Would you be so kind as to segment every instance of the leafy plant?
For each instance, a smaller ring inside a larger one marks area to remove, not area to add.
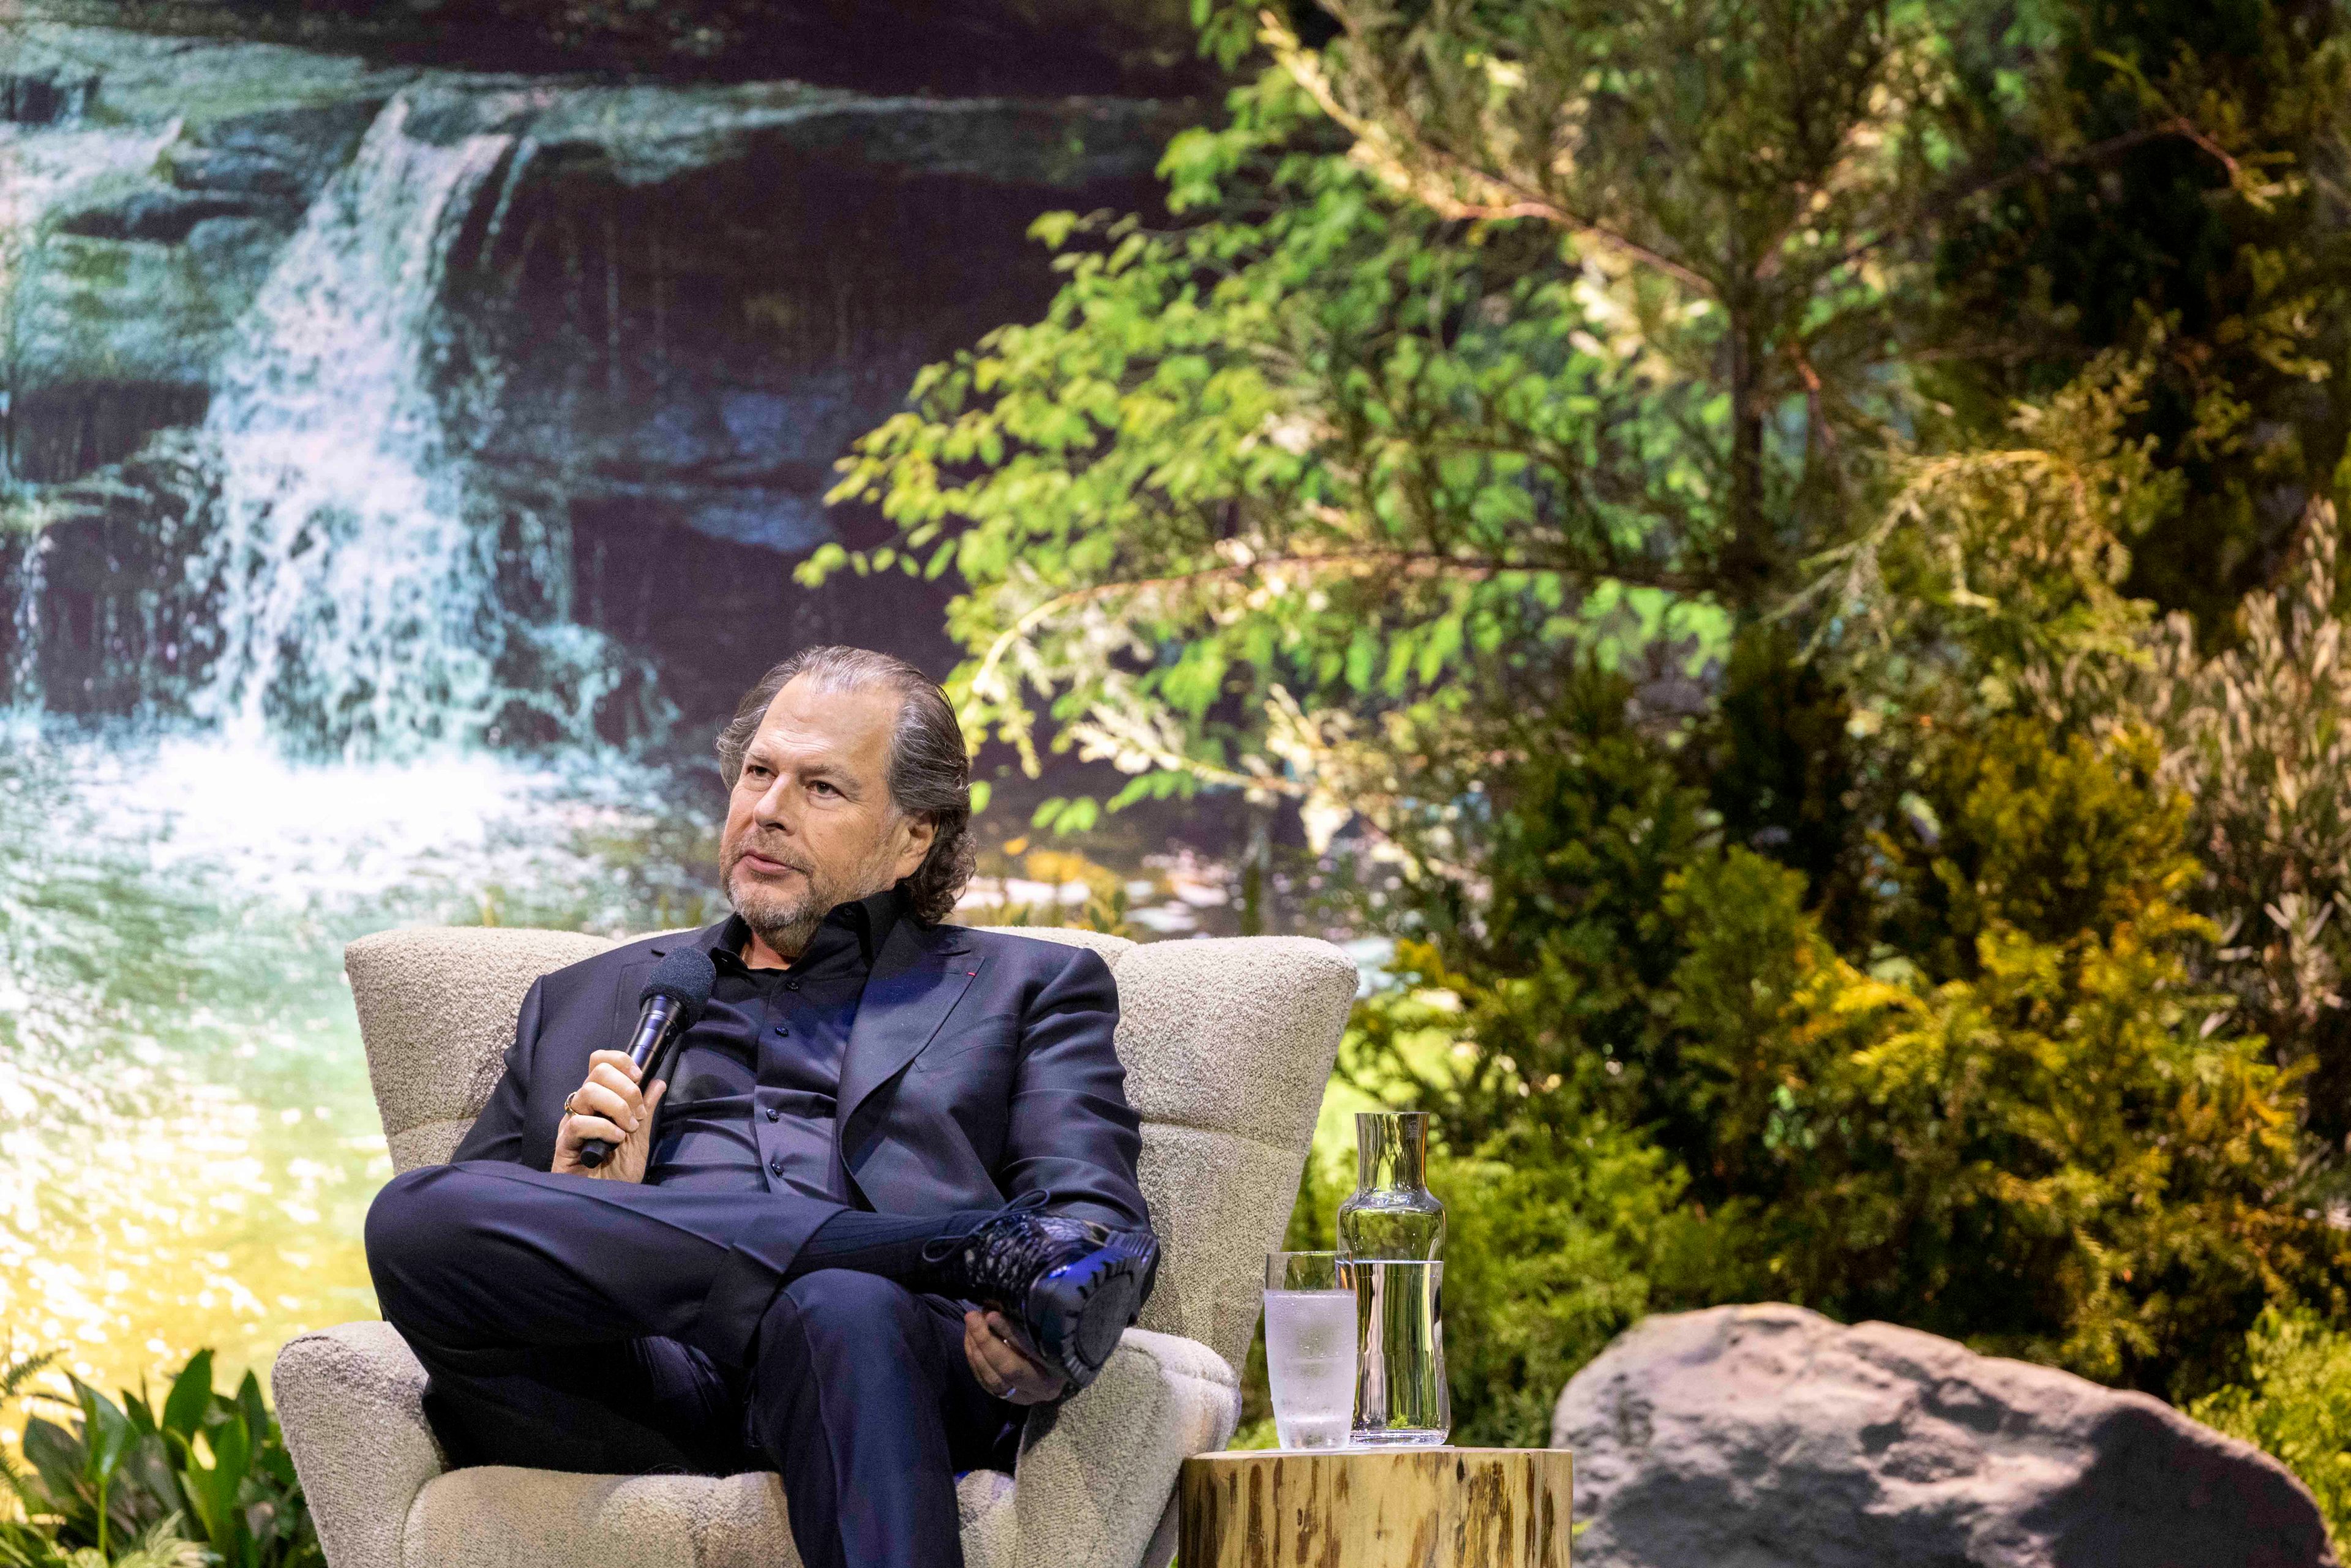
[[[2311,1312],[2273,1307],[2263,1312],[2246,1339],[2249,1381],[2218,1390],[2189,1406],[2188,1414],[2229,1435],[2253,1444],[2291,1468],[2311,1490],[2338,1545],[2351,1539],[2351,1334],[2331,1328]]]
[[[181,1517],[173,1513],[152,1525],[130,1548],[110,1560],[94,1547],[67,1548],[35,1526],[13,1521],[0,1521],[0,1568],[213,1568],[213,1559],[205,1549],[180,1534]]]
[[[2351,959],[2351,928],[2342,917],[2351,900],[2351,648],[2335,608],[2343,529],[2335,506],[2319,499],[2304,509],[2300,538],[2276,587],[2247,595],[2237,612],[2234,645],[2207,655],[2185,616],[2173,616],[2158,630],[2139,703],[2161,723],[2173,747],[2168,771],[2193,801],[2189,841],[2208,872],[2195,898],[2223,935],[2203,967],[2236,1004],[2245,1026],[2265,1034],[2278,1058],[2311,1066],[2312,1128],[2339,1151],[2351,1125],[2351,1018],[2341,991]]]
[[[1645,642],[1675,596],[1707,589],[1686,556],[1711,551],[1710,471],[1683,433],[1719,426],[1708,387],[1646,368],[1636,330],[1585,308],[1583,268],[1545,233],[1501,226],[1472,234],[1392,197],[1334,152],[1329,127],[1289,78],[1274,73],[1234,98],[1231,126],[1179,136],[1165,161],[1172,204],[1197,221],[1176,232],[1046,220],[1070,279],[1045,320],[993,333],[977,352],[924,373],[912,410],[865,438],[838,494],[879,499],[904,533],[866,564],[966,578],[951,626],[975,656],[957,679],[969,731],[997,733],[1033,763],[1049,741],[1031,703],[1049,705],[1061,744],[1134,774],[1125,800],[1214,785],[1299,802],[1314,842],[1353,815],[1384,828],[1404,786],[1381,773],[1384,758],[1476,742],[1450,718],[1451,692],[1481,692],[1524,667],[1539,681],[1562,644]],[[816,577],[847,559],[831,549],[809,563]]]
[[[194,1354],[174,1379],[159,1410],[142,1396],[123,1392],[120,1405],[78,1379],[71,1379],[72,1401],[35,1395],[72,1413],[63,1423],[35,1416],[27,1420],[22,1443],[24,1463],[6,1476],[30,1522],[64,1552],[89,1550],[109,1563],[131,1551],[169,1552],[181,1520],[220,1568],[323,1568],[324,1559],[278,1428],[250,1371],[232,1396],[214,1390],[212,1352]]]
[[[1570,1376],[1652,1306],[1658,1263],[1673,1235],[1667,1222],[1683,1191],[1682,1175],[1653,1143],[1600,1114],[1520,1129],[1492,1141],[1471,1157],[1445,1156],[1432,1163],[1431,1186],[1449,1209],[1446,1302],[1448,1370],[1456,1442],[1540,1447],[1549,1443],[1552,1405]]]
[[[2197,879],[2180,841],[2189,813],[2143,731],[2100,741],[2012,716],[1917,743],[1903,775],[1913,804],[1875,837],[1860,915],[1865,963],[1829,941],[1800,873],[1708,831],[1662,749],[1644,750],[1625,721],[1592,720],[1491,791],[1500,814],[1475,866],[1485,897],[1461,911],[1443,888],[1424,889],[1405,914],[1426,936],[1398,944],[1397,984],[1363,1009],[1344,1058],[1362,1088],[1440,1110],[1466,1212],[1454,1246],[1468,1312],[1450,1347],[1482,1385],[1466,1397],[1489,1436],[1537,1437],[1541,1402],[1599,1343],[1593,1325],[1612,1312],[1757,1299],[1793,1300],[1844,1318],[1882,1317],[2179,1397],[2235,1376],[2242,1333],[2265,1304],[2301,1301],[2338,1312],[2351,1248],[2303,1200],[2302,1072],[2273,1064],[2260,1038],[2232,1030],[2189,962],[2212,934],[2181,902]]]
[[[1005,328],[920,380],[909,409],[861,443],[841,493],[879,502],[901,531],[860,567],[960,575],[958,693],[974,732],[1110,760],[1134,778],[1122,800],[1218,787],[1290,804],[1360,925],[1396,938],[1394,984],[1362,1009],[1343,1059],[1357,1087],[1440,1111],[1456,1196],[1465,1431],[1532,1437],[1544,1400],[1612,1324],[1649,1306],[1776,1296],[1911,1323],[2181,1396],[2236,1375],[2247,1325],[2282,1302],[2343,1319],[2351,1257],[2309,1179],[2351,1082],[2337,895],[2346,703],[2334,562],[2314,532],[2291,584],[2241,622],[2158,631],[2150,584],[2204,607],[2335,467],[2345,430],[2340,371],[2340,20],[2268,2],[1958,10],[1862,1],[1325,0],[1322,17],[1203,0],[1220,47],[1257,36],[1278,66],[1164,162],[1176,222],[1046,220],[1068,281],[1043,321]],[[2113,246],[2115,203],[2144,221]]]

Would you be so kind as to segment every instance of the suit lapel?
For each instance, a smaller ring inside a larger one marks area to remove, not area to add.
[[[651,943],[641,955],[622,965],[617,972],[611,1007],[610,1050],[626,1050],[638,1022],[642,989],[661,958],[680,944],[700,944],[706,946],[716,941],[726,923],[724,919],[698,931],[674,933]]]
[[[607,1037],[610,1043],[605,1049],[625,1051],[634,1032],[639,1009],[638,999],[657,962],[657,956],[645,955],[625,964],[617,971],[611,1006],[611,1025]]]
[[[837,1117],[845,1154],[855,1146],[846,1134],[863,1102],[909,1063],[930,1042],[967,988],[981,965],[956,927],[924,927],[905,917],[893,925],[863,989],[843,1059]]]

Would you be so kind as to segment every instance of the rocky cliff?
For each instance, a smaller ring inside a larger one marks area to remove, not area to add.
[[[540,739],[641,728],[666,712],[708,715],[779,651],[808,636],[859,633],[940,661],[934,590],[893,580],[806,594],[789,582],[791,561],[845,525],[820,505],[835,456],[897,406],[916,368],[1040,308],[1052,287],[1046,256],[1024,234],[1040,211],[1148,204],[1151,165],[1182,111],[1151,99],[885,95],[785,82],[655,85],[449,71],[285,47],[22,20],[0,37],[0,261],[7,329],[0,449],[7,489],[0,663],[13,695],[74,711],[157,711],[277,727],[329,748],[423,731]]]

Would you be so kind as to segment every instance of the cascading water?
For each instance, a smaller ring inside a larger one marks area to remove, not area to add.
[[[36,536],[22,543],[17,569],[18,579],[16,601],[11,615],[12,648],[5,691],[21,698],[37,693],[37,667],[42,598],[46,588],[47,539]]]
[[[217,647],[191,709],[236,739],[270,738],[303,750],[382,754],[493,737],[502,712],[517,702],[552,718],[564,739],[590,739],[594,702],[609,686],[610,647],[575,626],[532,626],[499,603],[499,530],[468,485],[465,452],[434,392],[435,363],[447,346],[437,310],[453,246],[487,184],[516,149],[517,132],[501,129],[441,138],[413,133],[419,97],[403,92],[384,107],[350,163],[329,181],[249,308],[207,413],[204,437],[218,470],[212,538],[193,569],[215,585]],[[528,527],[523,572],[538,584],[561,583],[569,570],[556,535]],[[507,678],[518,664],[531,673],[528,689]]]
[[[76,481],[70,501],[160,569],[140,590],[96,596],[45,533],[3,538],[9,579],[0,612],[0,1321],[66,1353],[64,1369],[104,1384],[164,1369],[207,1343],[233,1365],[263,1365],[287,1333],[372,1310],[357,1235],[369,1192],[390,1172],[336,959],[341,938],[405,920],[474,919],[627,931],[707,918],[702,823],[674,798],[671,776],[598,744],[592,717],[622,665],[615,643],[569,619],[569,543],[559,525],[488,501],[469,444],[499,392],[496,370],[459,355],[445,295],[466,235],[495,239],[499,178],[513,179],[535,99],[498,89],[426,83],[393,94],[276,254],[218,368],[201,432],[164,431],[97,485]],[[141,179],[159,155],[151,133],[138,161],[71,128],[40,132],[63,191],[77,170]],[[519,716],[534,739],[575,742],[528,758],[501,752]],[[129,700],[60,712],[89,678]],[[82,633],[99,651],[77,665],[56,652]],[[107,617],[145,619],[131,636],[93,626]]]

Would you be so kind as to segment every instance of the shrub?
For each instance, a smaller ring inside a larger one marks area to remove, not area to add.
[[[2332,1148],[2339,1188],[2344,1142],[2351,1133],[2351,1012],[2341,1004],[2345,973],[2351,968],[2351,928],[2342,917],[2351,900],[2351,645],[2335,609],[2344,525],[2334,504],[2318,498],[2304,511],[2302,539],[2276,588],[2250,594],[2238,609],[2234,644],[2208,658],[2186,616],[2173,616],[2160,630],[2141,701],[2166,728],[2170,765],[2196,802],[2189,839],[2207,869],[2199,906],[2222,926],[2223,941],[2201,960],[2216,985],[2232,993],[2250,1028],[2265,1035],[2279,1061],[2312,1060],[2311,1130]]]
[[[181,1521],[176,1513],[156,1522],[131,1548],[110,1559],[94,1548],[68,1549],[37,1527],[13,1521],[0,1521],[0,1564],[9,1568],[212,1568],[212,1559],[204,1548],[178,1534]]]
[[[2185,806],[2159,779],[2154,742],[2127,732],[2100,741],[2016,717],[1925,736],[1901,770],[1910,800],[1872,836],[1862,906],[1839,916],[1868,939],[1855,954],[1831,942],[1799,871],[1713,835],[1662,751],[1595,717],[1494,793],[1499,810],[1536,821],[1498,825],[1487,841],[1485,920],[1424,919],[1429,940],[1398,945],[1403,984],[1364,1009],[1348,1058],[1362,1086],[1437,1108],[1456,1157],[1449,1339],[1467,1433],[1534,1438],[1541,1408],[1617,1320],[1644,1309],[1788,1299],[1848,1320],[1877,1316],[2178,1398],[2237,1376],[2244,1332],[2267,1304],[2300,1300],[2338,1312],[2347,1242],[2304,1201],[2300,1072],[2276,1065],[2189,967],[2213,932],[2179,903],[2196,871],[2181,849]]]
[[[2261,1038],[2231,1031],[2185,958],[2212,933],[2175,902],[2194,867],[2179,852],[2181,806],[2156,783],[2153,743],[2127,736],[2104,746],[2016,720],[1953,743],[1921,771],[1933,827],[1881,845],[1896,888],[1883,924],[1904,934],[1902,957],[1870,973],[1831,949],[1801,907],[1801,879],[1740,849],[1692,863],[1668,901],[1687,945],[1670,998],[1683,1072],[1657,1091],[1683,1097],[1708,1143],[1683,1153],[1719,1236],[1715,1292],[1795,1300],[1846,1319],[1878,1316],[2177,1397],[2234,1375],[2241,1334],[2266,1304],[2297,1298],[2334,1307],[2347,1250],[2342,1234],[2296,1201],[2302,1155],[2298,1074],[2268,1061]]]
[[[1434,1161],[1430,1184],[1450,1211],[1444,1304],[1455,1442],[1510,1447],[1547,1445],[1553,1403],[1566,1380],[1649,1308],[1651,1256],[1661,1222],[1680,1194],[1680,1176],[1649,1142],[1598,1115],[1573,1126],[1529,1127],[1495,1139],[1476,1155]]]
[[[2292,1469],[2312,1489],[2338,1547],[2351,1537],[2351,1334],[2332,1330],[2310,1312],[2273,1307],[2263,1312],[2246,1341],[2251,1383],[2220,1389],[2189,1406],[2189,1414],[2227,1434],[2254,1444]]]

